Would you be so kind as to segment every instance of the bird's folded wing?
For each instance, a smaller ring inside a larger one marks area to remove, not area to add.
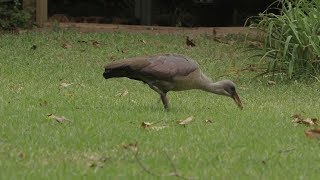
[[[192,60],[186,57],[179,55],[175,55],[167,54],[169,55],[154,56],[149,59],[150,64],[141,69],[141,73],[152,76],[156,78],[163,79],[171,79],[178,76],[186,76],[197,69],[198,68],[198,64]]]

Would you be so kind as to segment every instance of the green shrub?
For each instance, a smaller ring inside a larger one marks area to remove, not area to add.
[[[28,11],[21,9],[21,5],[19,1],[18,0],[14,0],[12,4],[6,3],[0,3],[0,29],[9,30],[15,29],[20,27],[21,28],[26,28],[31,26],[32,24],[31,14]]]
[[[280,0],[275,2],[280,8],[280,14],[269,13],[269,9],[259,15],[259,22],[251,26],[261,29],[265,32],[265,38],[263,48],[265,53],[262,59],[268,63],[268,73],[274,74],[277,73],[285,74],[287,79],[295,79],[305,77],[319,76],[320,68],[320,0]]]

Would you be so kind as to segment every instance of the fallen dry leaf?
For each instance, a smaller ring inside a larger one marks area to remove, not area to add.
[[[261,42],[255,41],[247,41],[247,45],[250,47],[258,48],[262,48],[262,46],[263,46]]]
[[[65,43],[63,45],[62,43],[62,47],[65,49],[69,49],[73,47],[69,44]]]
[[[186,45],[192,47],[196,46],[194,41],[191,37],[187,36],[186,39]]]
[[[162,126],[151,126],[150,130],[151,129],[157,131],[164,129],[170,126],[164,125]]]
[[[104,156],[92,155],[88,157],[88,166],[93,168],[94,167],[98,167],[102,168],[107,160],[108,160],[108,158]]]
[[[304,122],[302,123],[307,124],[311,126],[317,126],[318,125],[317,121],[319,121],[315,118],[307,118],[302,121]]]
[[[123,97],[128,95],[129,94],[128,90],[126,90],[117,94],[116,95],[116,96]]]
[[[207,123],[213,123],[213,120],[209,119],[208,119],[203,122]]]
[[[43,101],[42,101],[38,104],[41,106],[47,106],[48,104],[49,103],[45,100]]]
[[[146,122],[142,122],[141,125],[141,127],[145,129],[149,129],[158,131],[168,127],[167,125],[159,126],[157,126],[153,125],[158,123],[159,122],[154,123]]]
[[[177,124],[185,126],[190,123],[193,119],[193,116],[191,116],[183,120],[179,120],[178,119]]]
[[[127,144],[123,144],[122,146],[124,149],[128,149],[134,152],[137,152],[138,151],[138,147],[137,143],[131,143]]]
[[[146,128],[150,127],[153,123],[147,122],[142,122],[141,125],[142,128]]]
[[[128,50],[124,49],[120,51],[123,53],[128,53]]]
[[[13,32],[15,33],[22,34],[28,32],[28,30],[17,28],[18,29],[14,29]]]
[[[66,88],[67,87],[73,84],[71,83],[66,83],[64,82],[60,84],[60,87]]]
[[[143,44],[147,44],[147,42],[143,39],[140,40]]]
[[[52,114],[47,114],[48,118],[53,119],[55,119],[57,122],[62,123],[66,121],[72,121],[68,119],[63,116],[59,117]]]
[[[87,41],[83,40],[79,40],[76,42],[83,43],[87,43]]]
[[[306,138],[312,139],[310,138],[315,138],[320,139],[320,129],[312,129],[308,130],[305,130],[305,135],[308,137]]]
[[[23,151],[19,151],[17,155],[19,158],[23,159],[25,157],[25,153]]]
[[[300,119],[301,118],[302,120],[302,115],[300,114],[294,114],[293,113],[292,118],[299,118]]]
[[[64,96],[67,97],[73,97],[75,95],[72,93],[65,93]]]
[[[274,81],[269,80],[267,83],[269,85],[276,85],[276,82]]]
[[[101,43],[95,40],[93,40],[92,43],[93,46],[100,47],[101,45]]]
[[[32,45],[30,49],[32,50],[36,50],[37,49],[37,45]]]
[[[112,61],[116,60],[116,56],[114,55],[110,55],[106,58]]]
[[[294,123],[307,125],[305,126],[318,126],[318,119],[314,118],[303,118],[301,114],[295,114],[291,117],[295,118],[291,121]]]

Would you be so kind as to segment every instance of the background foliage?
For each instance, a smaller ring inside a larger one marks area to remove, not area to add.
[[[314,77],[319,75],[320,67],[320,15],[319,11],[320,7],[320,1],[298,0],[281,0],[274,2],[278,4],[273,4],[280,8],[280,14],[273,13],[274,8],[270,8],[259,15],[259,21],[257,24],[253,24],[253,27],[259,28],[265,32],[265,38],[263,48],[265,52],[262,58],[263,62],[267,62],[268,66],[268,73],[272,73],[272,75],[279,73],[285,76],[286,79],[295,79],[303,77]]]
[[[22,9],[22,6],[19,0],[15,0],[12,2],[8,3],[0,2],[0,29],[9,30],[10,30],[18,28],[26,28],[31,26],[32,24],[32,17],[29,11],[27,10]]]

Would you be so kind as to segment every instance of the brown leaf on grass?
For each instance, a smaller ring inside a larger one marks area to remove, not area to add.
[[[179,120],[178,119],[177,124],[184,126],[185,126],[190,123],[193,119],[193,116],[191,116],[185,119]]]
[[[67,43],[63,43],[62,46],[62,48],[67,49],[73,48],[71,47],[73,46]]]
[[[128,50],[124,49],[120,51],[123,53],[128,53]]]
[[[88,166],[94,168],[94,167],[98,167],[102,168],[108,159],[107,157],[103,156],[94,155],[90,155],[88,158]]]
[[[128,53],[129,50],[125,49],[123,49],[117,48],[117,51],[123,53]]]
[[[99,42],[95,40],[93,40],[92,43],[93,46],[100,47],[102,44]]]
[[[141,125],[142,128],[146,128],[151,127],[151,125],[154,123],[146,122],[142,122]]]
[[[17,28],[12,31],[15,33],[22,34],[28,32],[28,30]]]
[[[64,96],[67,97],[74,97],[74,94],[72,93],[65,93]]]
[[[159,126],[157,126],[153,125],[157,123],[143,122],[141,124],[141,127],[145,129],[149,129],[158,131],[168,127],[167,125]]]
[[[269,80],[267,83],[268,85],[273,86],[271,85],[276,85],[276,82],[274,81]]]
[[[209,119],[208,119],[203,122],[207,123],[213,123],[213,120]]]
[[[129,94],[128,90],[126,90],[117,94],[116,95],[116,96],[123,97],[128,95]]]
[[[191,37],[187,36],[186,39],[186,45],[192,47],[196,46],[194,41]]]
[[[111,54],[112,55],[110,55],[106,58],[112,61],[116,60],[118,58],[116,56]]]
[[[87,41],[83,40],[79,40],[76,42],[83,43],[89,43]]]
[[[25,158],[25,153],[23,151],[19,151],[17,154],[18,157],[22,159]]]
[[[143,39],[140,40],[143,44],[147,44],[147,42]]]
[[[297,118],[302,119],[302,115],[300,114],[294,114],[293,113],[292,118]]]
[[[60,84],[60,87],[65,88],[73,84],[71,83],[66,83],[64,82]]]
[[[307,125],[314,126],[318,126],[318,122],[316,121],[319,121],[315,118],[307,118],[303,120],[303,123]]]
[[[167,125],[159,126],[157,126],[153,125],[157,123],[143,122],[142,121],[141,126],[142,128],[146,129],[150,129],[158,131],[168,127]]]
[[[151,129],[157,131],[164,129],[170,126],[164,125],[162,126],[151,126],[150,130]]]
[[[36,50],[37,49],[37,45],[32,45],[30,49],[32,50]]]
[[[261,42],[257,41],[247,41],[247,45],[250,47],[257,48],[262,48],[262,46],[263,46]]]
[[[64,123],[66,121],[72,121],[68,119],[63,116],[59,117],[60,116],[56,116],[52,114],[47,114],[48,118],[56,120],[56,122],[60,123]]]
[[[301,114],[295,114],[291,117],[295,118],[291,121],[294,123],[307,125],[305,126],[318,126],[318,119],[314,118],[303,118]]]
[[[49,103],[45,100],[42,101],[38,103],[40,104],[38,105],[43,106],[47,106],[48,104]]]
[[[138,147],[137,143],[131,143],[127,144],[123,144],[122,146],[124,149],[128,149],[135,153],[136,152],[138,151]]]
[[[315,128],[315,129],[306,130],[304,131],[306,136],[308,136],[306,137],[310,139],[313,138],[320,139],[320,129]]]

